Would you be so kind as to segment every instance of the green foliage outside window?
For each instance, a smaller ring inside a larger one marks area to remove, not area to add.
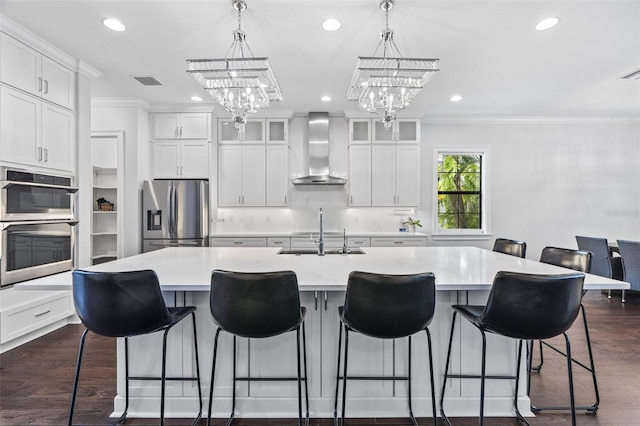
[[[453,154],[439,154],[438,159],[438,223],[440,229],[480,229],[482,223],[481,198],[482,194],[481,190],[482,156],[470,154],[461,155]]]

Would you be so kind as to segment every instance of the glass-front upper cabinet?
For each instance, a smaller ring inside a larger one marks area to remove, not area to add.
[[[371,143],[371,119],[349,119],[350,133],[350,138],[349,143],[354,144],[367,144]]]
[[[266,144],[288,144],[288,119],[266,119]]]
[[[265,120],[259,119],[252,120],[250,118],[245,124],[244,133],[240,133],[231,120],[218,120],[218,139],[220,144],[239,143],[247,143],[252,144],[265,142]]]
[[[385,129],[383,123],[374,119],[374,130],[372,139],[373,143],[420,143],[420,120],[416,119],[397,119],[395,120],[391,129]]]

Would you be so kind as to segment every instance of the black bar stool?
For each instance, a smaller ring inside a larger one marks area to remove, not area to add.
[[[493,251],[518,257],[524,258],[526,254],[526,249],[527,247],[526,242],[516,240],[501,238],[497,238],[494,242]]]
[[[214,270],[211,277],[210,308],[213,321],[218,326],[215,334],[210,387],[207,424],[210,425],[212,410],[214,382],[218,340],[221,330],[233,335],[233,388],[232,411],[226,425],[231,425],[235,415],[236,381],[271,381],[296,380],[298,385],[298,401],[299,425],[303,425],[302,410],[302,385],[304,381],[306,411],[305,424],[309,424],[308,382],[307,378],[305,318],[306,308],[300,306],[299,290],[296,274],[292,271],[283,271],[255,273]],[[251,338],[265,338],[277,336],[295,330],[297,341],[297,377],[269,377],[265,378],[237,377],[236,370],[236,337]],[[304,368],[304,377],[301,373],[301,345]],[[300,339],[300,330],[302,329],[302,346]]]
[[[540,262],[563,267],[590,274],[593,256],[591,252],[587,251],[553,247],[544,247],[541,254]],[[599,392],[589,330],[585,308],[581,302],[581,310],[589,360],[589,367],[573,358],[572,361],[589,372],[592,377],[595,401],[592,405],[575,407],[578,409],[583,409],[590,412],[596,413],[599,406]],[[540,371],[544,362],[543,349],[543,345],[566,357],[566,354],[549,343],[539,339],[540,362],[538,366],[532,367],[532,362],[533,350],[531,353],[529,372],[534,371]],[[567,406],[548,406],[544,407],[532,405],[532,411],[537,412],[544,410],[568,410]],[[583,296],[587,292],[583,290]],[[529,382],[529,391],[530,389],[530,380]]]
[[[86,328],[81,337],[78,355],[68,424],[72,425],[76,396],[85,341],[88,331],[104,336],[124,338],[125,350],[126,403],[123,413],[116,423],[125,421],[129,404],[129,380],[161,380],[160,425],[164,425],[165,391],[166,380],[198,381],[199,409],[198,415],[192,424],[197,425],[201,419],[202,407],[195,313],[196,306],[174,307],[166,307],[156,273],[150,270],[108,273],[74,270],[72,274],[73,280],[73,296],[77,314]],[[196,377],[166,377],[166,341],[169,330],[188,315],[192,316]],[[138,376],[129,376],[129,361],[128,338],[163,331],[162,362],[161,377]]]
[[[354,271],[349,275],[344,305],[339,307],[340,323],[334,411],[334,424],[337,425],[337,411],[339,387],[339,381],[343,379],[342,420],[343,426],[345,422],[346,390],[348,380],[403,380],[408,382],[409,413],[413,424],[418,425],[412,410],[411,395],[411,335],[422,331],[426,332],[428,346],[433,418],[435,426],[437,423],[431,336],[428,327],[434,317],[435,307],[435,277],[433,273],[425,273],[409,275],[388,275]],[[408,376],[348,376],[347,368],[349,335],[352,331],[371,337],[381,339],[392,339],[408,337]],[[340,374],[342,331],[344,327],[345,336],[343,377]]]
[[[578,273],[558,275],[541,275],[501,271],[496,274],[486,305],[454,305],[443,384],[441,390],[440,411],[447,424],[451,425],[444,411],[445,392],[448,378],[473,379],[480,379],[480,407],[479,424],[484,425],[484,405],[485,379],[515,379],[514,405],[517,417],[524,423],[529,424],[520,413],[517,403],[523,340],[545,339],[563,334],[565,338],[571,407],[572,425],[576,425],[570,339],[566,333],[579,313],[581,303],[584,274]],[[450,374],[449,369],[456,318],[459,313],[481,332],[482,340],[481,375],[464,374]],[[486,332],[518,339],[518,350],[515,376],[503,375],[494,376],[486,374]]]

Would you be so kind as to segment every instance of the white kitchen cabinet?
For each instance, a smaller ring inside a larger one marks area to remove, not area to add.
[[[207,179],[209,176],[209,141],[195,140],[188,141],[165,141],[152,143],[153,171],[154,178],[195,179]]]
[[[266,148],[266,206],[271,207],[284,206],[288,206],[288,197],[290,181],[289,174],[289,145],[267,145]]]
[[[371,206],[395,206],[414,207],[419,206],[420,194],[420,145],[396,145],[386,144],[372,146],[372,185]]]
[[[15,163],[69,172],[73,172],[74,168],[75,138],[75,117],[73,112],[42,101],[37,98],[6,86],[0,86],[0,156],[3,162]]]
[[[369,247],[371,244],[371,238],[369,237],[347,237],[347,243],[349,248]]]
[[[420,144],[420,119],[401,119],[399,118],[394,121],[391,129],[385,129],[383,122],[373,119],[373,128],[372,143],[376,144],[379,143],[386,144],[390,143],[407,144]]]
[[[371,237],[371,247],[401,247],[405,246],[410,247],[417,247],[426,246],[427,242],[427,236],[409,236],[405,237]]]
[[[265,178],[266,166],[264,145],[223,145],[218,147],[218,207],[253,207],[266,206],[266,191]]]
[[[351,207],[371,206],[372,171],[371,152],[371,145],[349,145],[349,177],[348,181],[349,193],[349,203]]]
[[[349,144],[371,144],[371,119],[349,119]]]
[[[267,238],[257,237],[210,237],[210,246],[215,247],[267,247]]]
[[[288,119],[265,119],[266,135],[266,144],[288,144],[288,127],[289,122]]]
[[[248,119],[245,124],[243,133],[240,133],[231,120],[218,120],[218,140],[220,144],[265,144],[265,119]]]
[[[153,139],[200,139],[211,140],[210,124],[211,115],[208,113],[155,113],[153,116]]]
[[[74,110],[75,94],[75,73],[71,70],[19,41],[3,33],[0,36],[0,80],[4,83],[70,110]]]

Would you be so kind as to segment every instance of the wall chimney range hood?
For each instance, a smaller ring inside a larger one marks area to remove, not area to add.
[[[347,180],[330,175],[329,164],[329,114],[326,112],[309,112],[308,148],[309,164],[309,175],[291,180],[294,185],[345,185]]]

